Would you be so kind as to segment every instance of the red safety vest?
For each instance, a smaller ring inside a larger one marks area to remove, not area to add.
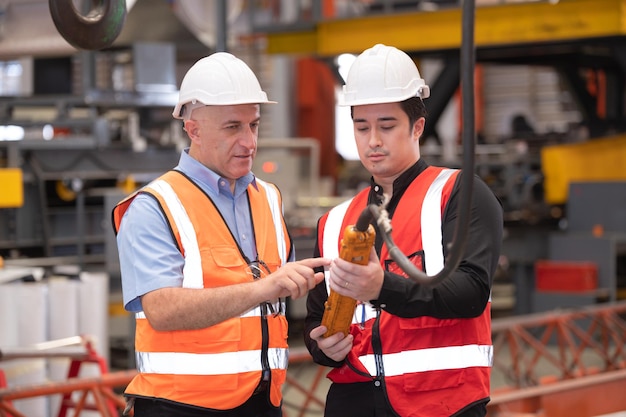
[[[382,355],[386,391],[392,408],[401,416],[447,417],[472,403],[488,397],[490,390],[490,371],[493,353],[490,324],[490,302],[479,317],[468,319],[439,319],[431,317],[401,318],[381,310],[379,320],[381,352],[375,352],[372,345],[372,328],[378,312],[368,303],[358,303],[350,330],[355,341],[344,365],[329,372],[328,377],[335,383],[368,382],[378,375],[375,354]],[[396,208],[392,221],[394,243],[420,269],[431,277],[441,271],[444,264],[441,221],[444,211],[459,171],[430,166],[409,186]],[[323,242],[322,257],[336,257],[340,246],[338,231],[354,224],[366,206],[369,190],[365,189],[352,199],[336,207],[321,219],[318,239]],[[389,255],[387,246],[383,245],[380,256],[381,264],[386,270],[405,275]]]
[[[248,400],[260,381],[262,372],[262,308],[258,306],[241,315],[205,329],[162,332],[154,330],[143,313],[136,314],[136,328],[135,347],[138,358],[138,374],[126,388],[126,394],[140,396],[161,398],[211,409],[226,410],[237,407]],[[167,218],[172,233],[185,259],[183,286],[193,288],[209,288],[248,282],[254,279],[228,228],[215,206],[199,188],[179,172],[171,170],[139,191],[156,197]],[[272,272],[286,262],[291,242],[283,219],[280,194],[274,186],[257,179],[257,187],[250,185],[248,191],[259,260],[263,260]],[[266,315],[269,339],[267,356],[271,370],[270,401],[275,406],[279,406],[282,398],[281,387],[285,380],[288,360],[287,321],[283,313]],[[118,203],[113,212],[115,231],[119,230],[123,215],[137,193]],[[277,304],[274,309],[286,310]]]

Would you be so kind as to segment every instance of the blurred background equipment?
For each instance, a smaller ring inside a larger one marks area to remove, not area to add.
[[[182,75],[196,60],[215,51],[228,50],[245,60],[254,70],[268,96],[279,104],[263,107],[258,152],[253,169],[258,176],[276,183],[283,193],[286,218],[300,258],[311,256],[317,219],[322,213],[370,182],[355,153],[349,113],[335,106],[335,94],[356,54],[378,42],[397,46],[412,55],[432,92],[425,102],[429,116],[420,152],[428,163],[459,168],[462,158],[462,104],[460,98],[461,7],[457,0],[273,0],[269,1],[181,0],[127,0],[124,23],[114,41],[102,48],[78,49],[61,36],[52,18],[48,0],[0,0],[0,290],[0,297],[38,307],[39,324],[28,323],[20,332],[46,334],[43,326],[57,302],[56,291],[80,292],[86,276],[98,277],[98,312],[86,314],[67,302],[68,314],[94,321],[99,327],[102,352],[113,368],[133,368],[132,320],[122,307],[116,244],[110,225],[110,212],[115,202],[175,165],[187,141],[180,123],[171,117]],[[482,177],[503,203],[506,224],[501,261],[493,289],[493,319],[527,319],[557,311],[609,306],[626,299],[626,169],[626,28],[626,0],[477,0],[475,23],[476,68],[475,75],[476,174]],[[18,324],[8,301],[0,303],[0,348],[23,346],[13,335]],[[287,311],[294,342],[299,341],[305,301],[290,301]],[[77,11],[91,10],[98,2],[73,0]],[[578,347],[581,352],[600,343],[594,334]],[[623,370],[623,353],[615,353],[613,364]],[[46,365],[28,368],[45,379]],[[550,349],[551,336],[540,342]]]

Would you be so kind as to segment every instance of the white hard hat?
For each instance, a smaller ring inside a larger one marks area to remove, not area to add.
[[[377,44],[361,53],[356,59],[349,70],[346,82],[337,102],[341,106],[355,106],[360,105],[399,102],[412,97],[428,98],[430,94],[430,90],[421,77],[413,60],[404,52],[396,48],[381,44]]]
[[[183,119],[184,106],[189,105],[194,108],[206,105],[227,105],[273,103],[277,102],[268,100],[267,94],[263,91],[256,76],[245,62],[231,54],[226,52],[217,52],[196,62],[188,71],[182,81],[179,93],[179,99],[172,114],[174,118]]]

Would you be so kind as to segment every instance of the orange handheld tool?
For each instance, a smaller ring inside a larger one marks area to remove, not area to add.
[[[341,243],[340,258],[357,264],[366,265],[368,262],[370,252],[375,240],[375,231],[373,226],[367,222],[358,221],[356,225],[349,226],[345,228]],[[329,296],[325,304],[325,308],[321,324],[327,327],[327,332],[322,336],[327,337],[342,331],[347,336],[356,306],[357,301],[349,297],[341,295],[331,289]]]

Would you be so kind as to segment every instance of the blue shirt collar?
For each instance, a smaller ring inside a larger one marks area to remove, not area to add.
[[[221,188],[229,195],[228,180],[220,176],[215,172],[204,165],[189,155],[189,148],[185,148],[181,154],[178,165],[176,168],[184,173],[200,186],[204,190],[213,195],[218,195]],[[244,176],[237,179],[235,189],[235,197],[245,191],[251,183],[257,190],[256,178],[251,171]],[[220,186],[221,180],[226,182],[225,188]]]

